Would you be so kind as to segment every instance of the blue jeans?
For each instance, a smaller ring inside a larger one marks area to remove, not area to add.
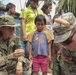
[[[29,42],[25,41],[22,41],[21,44],[23,48],[25,51],[25,57],[28,58],[29,58]]]

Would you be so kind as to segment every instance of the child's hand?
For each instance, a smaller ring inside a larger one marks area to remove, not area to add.
[[[51,55],[48,55],[48,60],[51,61],[52,61]]]
[[[22,62],[18,62],[16,66],[16,75],[22,75],[23,71]]]

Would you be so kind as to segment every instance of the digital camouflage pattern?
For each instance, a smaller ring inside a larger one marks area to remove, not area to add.
[[[76,75],[76,50],[72,51],[69,50],[63,47],[62,48],[61,52],[63,56],[64,55],[67,59],[70,59],[70,62],[69,63],[65,62],[64,61],[65,67],[65,74],[68,75]]]
[[[10,54],[13,52],[14,52],[15,49],[20,48],[21,48],[20,42],[19,39],[20,41],[19,37],[15,36],[17,35],[12,35],[14,36],[10,39],[9,38],[9,42],[2,39],[1,37],[0,40],[0,75],[16,75],[15,72],[16,65],[18,61],[19,60],[13,59],[12,59]],[[24,66],[24,70],[28,69],[29,65],[29,61],[25,58],[24,57],[20,57],[20,60],[22,60],[24,64],[23,64]],[[5,44],[8,42],[8,46]]]
[[[54,43],[53,47],[54,45],[53,52],[53,75],[65,75],[64,72],[64,66],[65,68],[64,64],[63,60],[62,60],[60,55],[59,60],[58,62],[57,57],[57,52],[61,49],[62,45],[59,43]]]

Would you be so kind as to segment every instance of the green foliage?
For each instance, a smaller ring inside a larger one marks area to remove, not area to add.
[[[4,8],[5,10],[6,7],[7,6],[3,4],[1,0],[0,2],[0,8]]]
[[[58,4],[56,8],[56,13],[59,12],[57,13],[68,12],[72,12],[76,17],[76,0],[59,0]]]

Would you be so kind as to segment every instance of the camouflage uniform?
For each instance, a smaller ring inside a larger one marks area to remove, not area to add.
[[[59,58],[59,62],[57,59],[57,53],[61,48],[63,46],[58,43],[54,43],[53,58],[53,75],[65,75],[64,72],[64,63],[61,58],[60,56]]]
[[[25,71],[29,66],[29,61],[25,58],[22,56],[21,56],[17,59],[12,59],[12,57],[11,53],[13,53],[15,49],[19,49],[22,48],[21,45],[20,38],[14,34],[13,34],[12,38],[5,40],[4,41],[3,37],[0,37],[0,75],[16,75],[16,67],[18,60],[18,59],[22,61],[23,67]],[[0,27],[7,26],[11,27],[15,27],[16,26],[14,22],[14,20],[11,16],[7,15],[5,16],[0,16]],[[17,26],[18,26],[18,25],[17,24]]]
[[[76,50],[72,51],[69,50],[64,47],[63,47],[61,51],[62,52],[62,56],[63,54],[67,59],[71,59],[69,63],[65,62],[64,61],[65,67],[65,74],[68,75],[76,75]]]
[[[20,47],[19,43],[15,40],[19,40],[19,38],[15,36],[12,37],[14,38],[12,38],[8,41],[9,40],[6,41],[2,39],[4,38],[0,38],[0,75],[5,75],[1,73],[7,73],[5,72],[9,73],[13,72],[14,74],[16,66],[17,62],[17,60],[12,59],[10,54],[13,52],[14,52],[14,46],[16,46],[16,45]],[[7,44],[6,43],[8,43],[8,47]]]
[[[74,13],[69,12],[67,13],[63,14],[57,18],[61,19],[59,20],[61,21],[57,22],[55,21],[53,25],[53,28],[55,32],[55,37],[54,42],[57,43],[61,43],[63,46],[61,50],[61,54],[64,61],[64,65],[65,69],[64,67],[65,71],[64,69],[66,75],[76,75],[76,51],[74,48],[74,51],[67,50],[69,49],[69,46],[74,44],[75,46],[76,43],[71,44],[73,40],[72,41],[72,37],[71,40],[70,38],[71,42],[67,41],[71,35],[73,30],[75,29],[72,29],[76,27],[76,17],[72,14]],[[66,20],[69,24],[68,27],[65,23]],[[69,61],[69,62],[66,61],[65,63],[65,59]],[[68,49],[66,49],[67,47]],[[63,57],[64,55],[64,59]]]

